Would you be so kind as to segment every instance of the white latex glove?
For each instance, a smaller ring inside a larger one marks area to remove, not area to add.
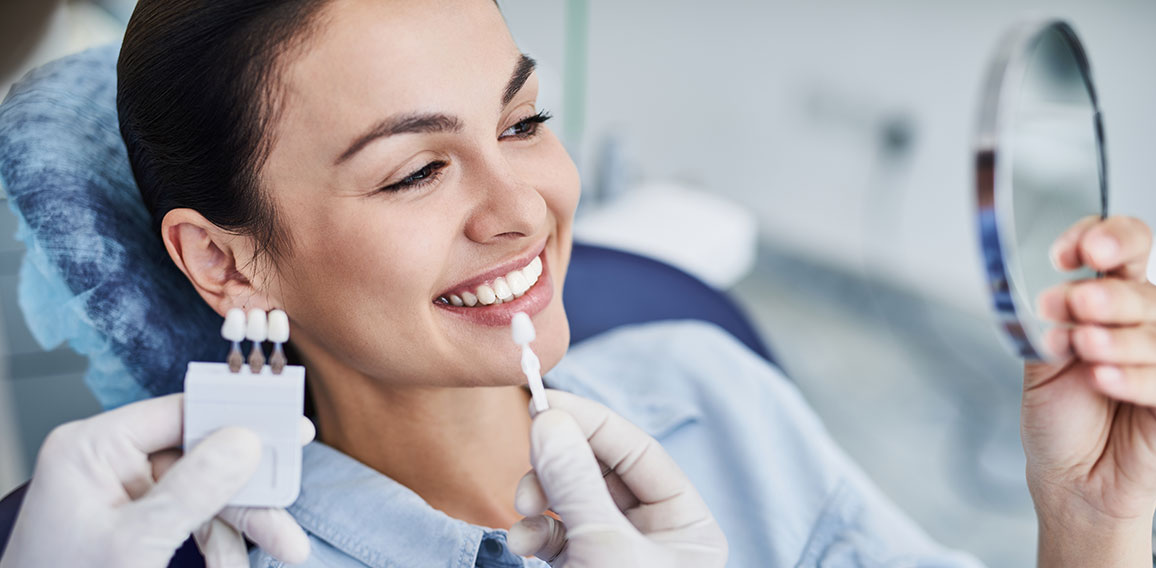
[[[550,409],[534,417],[531,434],[531,458],[534,469],[521,480],[515,498],[516,509],[526,517],[510,528],[509,546],[516,554],[537,556],[556,568],[673,567],[711,568],[725,566],[728,554],[727,540],[706,505],[683,472],[654,438],[602,405],[562,391],[547,390]],[[561,522],[543,514],[548,507],[562,518]]]
[[[194,532],[209,568],[250,566],[242,533],[271,554],[286,562],[303,562],[309,555],[309,539],[284,509],[225,508],[226,503],[254,473],[262,456],[259,437],[247,429],[227,428],[215,432],[182,458],[176,449],[182,443],[183,395],[177,394],[135,403],[91,418],[62,425],[49,434],[39,453],[36,469],[13,530],[0,568],[35,568],[53,566],[113,566],[129,568],[165,568],[178,547]],[[302,444],[314,438],[313,425],[303,418]]]

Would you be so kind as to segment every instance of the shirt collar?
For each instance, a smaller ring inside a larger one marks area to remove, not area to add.
[[[289,510],[304,529],[366,565],[374,567],[418,566],[472,567],[484,537],[494,531],[453,518],[432,507],[413,491],[350,457],[320,442],[313,442],[303,449],[302,485],[299,497]],[[443,565],[434,560],[435,556],[446,559]]]

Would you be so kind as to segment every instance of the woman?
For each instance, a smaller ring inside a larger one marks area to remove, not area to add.
[[[532,60],[519,53],[494,2],[394,0],[200,1],[142,0],[130,23],[119,63],[118,108],[133,170],[169,253],[204,300],[220,314],[233,307],[286,309],[293,321],[294,346],[307,369],[321,442],[307,447],[302,495],[291,511],[311,535],[317,565],[522,565],[504,545],[505,529],[521,518],[513,508],[514,489],[529,466],[527,399],[506,325],[513,311],[530,312],[539,335],[534,344],[551,386],[600,401],[659,438],[703,494],[727,536],[734,566],[971,562],[940,549],[883,498],[834,445],[798,395],[775,371],[712,328],[697,324],[658,325],[617,332],[567,355],[568,327],[560,299],[579,188],[576,169],[534,104],[538,86]],[[1156,293],[1142,279],[1151,238],[1136,220],[1114,218],[1079,225],[1057,243],[1057,262],[1066,269],[1084,262],[1114,277],[1051,291],[1043,300],[1046,314],[1081,324],[1054,335],[1054,348],[1074,355],[1064,367],[1030,366],[1025,374],[1023,429],[1030,485],[1039,513],[1041,562],[1052,565],[1148,564],[1156,485],[1155,351],[1149,320],[1156,315]]]

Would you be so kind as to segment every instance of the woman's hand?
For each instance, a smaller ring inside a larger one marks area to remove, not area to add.
[[[1152,565],[1151,536],[1153,514],[1156,509],[1156,288],[1145,278],[1152,233],[1140,220],[1126,217],[1083,219],[1058,239],[1052,249],[1053,264],[1064,271],[1086,266],[1103,273],[1106,277],[1063,284],[1042,293],[1038,301],[1041,317],[1060,323],[1045,336],[1048,347],[1061,362],[1026,364],[1020,428],[1027,457],[1027,478],[1040,520],[1040,566]]]

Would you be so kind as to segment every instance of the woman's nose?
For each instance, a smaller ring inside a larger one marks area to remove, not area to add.
[[[474,178],[471,188],[466,192],[472,197],[473,205],[466,223],[466,235],[473,241],[484,244],[500,238],[534,236],[544,226],[547,213],[547,204],[539,191],[514,171],[505,160],[500,157],[480,167],[479,172]]]

